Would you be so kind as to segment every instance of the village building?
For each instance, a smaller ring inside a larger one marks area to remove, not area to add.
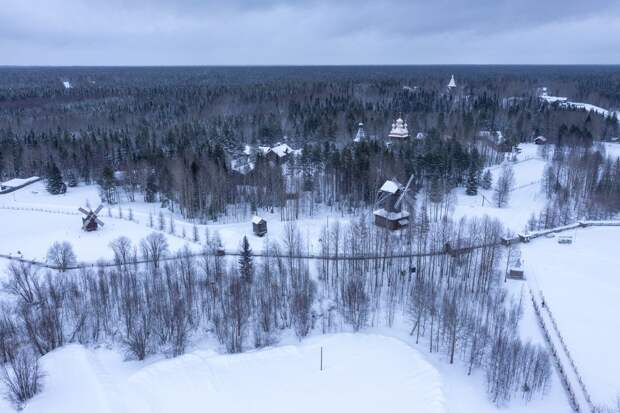
[[[250,160],[249,156],[241,156],[231,160],[231,170],[232,170],[242,175],[246,175],[255,169],[255,163]]]
[[[520,279],[520,280],[524,279],[524,270],[522,260],[518,259],[513,266],[510,267],[508,271],[508,278],[515,279]]]
[[[534,139],[534,143],[537,145],[543,145],[547,143],[547,139],[543,136],[538,136]]]
[[[356,143],[358,143],[366,140],[366,134],[364,129],[364,125],[361,121],[358,125],[358,130],[354,139],[352,140]]]
[[[451,75],[451,78],[447,86],[448,90],[451,91],[457,87],[456,82],[454,76],[455,75]]]
[[[297,155],[301,153],[301,150],[295,150],[285,143],[278,143],[277,145],[272,147],[264,146],[258,146],[258,150],[269,160],[274,162],[279,163],[285,160],[290,155]]]
[[[412,181],[413,175],[405,187],[395,180],[388,180],[383,184],[378,193],[374,212],[373,210],[374,219],[374,223],[378,226],[392,230],[396,230],[404,227],[409,224],[409,212],[402,210],[402,203],[405,196]]]
[[[267,223],[265,219],[258,216],[253,216],[252,220],[253,232],[255,235],[260,237],[264,236],[267,232]]]
[[[408,126],[406,122],[402,118],[398,118],[392,125],[391,131],[388,136],[391,138],[401,139],[405,139],[409,137]]]

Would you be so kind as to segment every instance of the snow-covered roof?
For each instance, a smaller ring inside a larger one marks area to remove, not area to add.
[[[455,80],[454,75],[452,75],[450,80],[448,84],[448,88],[454,88],[456,87],[456,83]]]
[[[231,162],[231,169],[240,173],[244,175],[248,173],[254,169],[255,165],[253,162],[247,160],[241,159],[233,159]]]
[[[363,127],[363,123],[360,122],[358,126],[359,126],[358,130],[354,139],[354,142],[360,142],[366,139],[366,136],[365,131]]]
[[[285,143],[284,144],[280,144],[276,146],[271,148],[271,151],[275,153],[280,157],[283,157],[293,152],[293,150],[290,146]]]
[[[392,125],[392,128],[388,136],[390,137],[397,138],[407,138],[409,135],[408,130],[408,126],[406,122],[404,122],[402,118],[398,118]]]
[[[252,223],[257,225],[266,220],[258,216],[254,215],[252,219]]]
[[[396,182],[391,180],[387,180],[382,186],[380,189],[380,191],[386,192],[394,194],[400,189],[401,189],[401,185],[400,184]]]
[[[383,208],[372,211],[374,212],[372,214],[383,217],[389,220],[399,220],[408,218],[410,214],[406,211],[394,212],[389,212],[387,211]]]
[[[0,187],[7,188],[14,188],[22,186],[39,179],[39,177],[35,176],[27,178],[14,178],[10,180],[0,183]]]
[[[257,149],[259,151],[264,155],[265,155],[271,152],[275,153],[280,159],[290,154],[295,155],[300,155],[302,151],[301,149],[293,150],[288,144],[284,143],[280,144],[280,143],[273,147],[263,146],[258,146]]]

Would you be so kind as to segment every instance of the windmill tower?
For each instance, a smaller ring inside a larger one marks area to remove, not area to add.
[[[104,224],[97,216],[104,206],[102,204],[97,207],[95,211],[89,209],[87,210],[83,208],[79,208],[77,209],[85,215],[82,219],[82,229],[88,232],[97,230],[99,226],[104,226]]]
[[[378,192],[375,204],[375,209],[373,212],[375,225],[392,230],[396,230],[404,227],[409,224],[409,212],[402,210],[402,205],[405,199],[413,201],[408,193],[413,180],[412,174],[406,185],[402,186],[399,182],[394,179],[386,181],[382,186]]]

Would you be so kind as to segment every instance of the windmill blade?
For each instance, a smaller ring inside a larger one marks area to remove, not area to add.
[[[103,204],[100,204],[94,212],[96,214],[98,214],[103,208]]]
[[[382,195],[378,196],[376,201],[375,202],[375,208],[378,204],[379,205],[385,201],[391,194],[387,193],[382,193]]]
[[[100,226],[104,226],[104,224],[99,218],[95,217],[94,219],[96,223]]]
[[[399,207],[405,195],[408,191],[415,175],[412,174],[409,179],[400,196],[398,200],[396,201],[395,206],[395,207]]]
[[[81,207],[79,207],[78,210],[79,211],[86,215],[90,214],[89,213],[88,211]]]

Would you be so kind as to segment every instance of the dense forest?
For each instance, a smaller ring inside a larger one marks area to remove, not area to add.
[[[404,181],[414,172],[417,188],[427,187],[436,199],[456,186],[475,185],[483,165],[496,161],[498,153],[479,143],[480,130],[502,131],[507,146],[543,135],[552,143],[589,147],[593,140],[619,136],[618,119],[542,102],[537,95],[543,85],[552,94],[611,108],[620,108],[620,75],[614,67],[442,66],[385,67],[256,67],[122,68],[0,68],[0,179],[39,174],[70,184],[99,182],[104,200],[114,204],[122,195],[132,201],[140,193],[149,202],[161,201],[186,217],[204,221],[230,215],[229,206],[244,204],[252,209],[284,207],[291,198],[303,199],[295,204],[295,211],[283,212],[283,217],[297,216],[304,204],[302,192],[312,193],[305,209],[310,211],[315,201],[349,209],[371,203],[382,180],[393,177]],[[274,165],[259,158],[252,173],[242,176],[232,170],[230,161],[239,156],[245,144],[270,144],[281,141],[303,150],[303,156]],[[412,134],[425,133],[425,142],[410,142],[387,149],[383,144],[392,121],[399,115],[407,121]],[[374,142],[355,146],[350,143],[360,121],[365,123],[366,133]],[[446,85],[452,73],[456,77],[458,87],[448,92]]]

